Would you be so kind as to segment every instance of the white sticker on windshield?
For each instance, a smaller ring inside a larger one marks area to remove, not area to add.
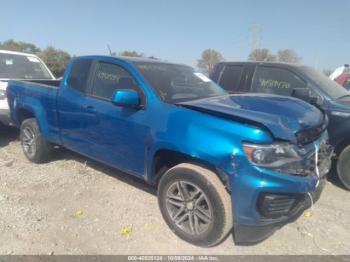
[[[203,81],[206,82],[210,82],[211,81],[208,77],[201,73],[194,73],[194,75],[195,75]]]
[[[8,65],[13,65],[13,60],[11,59],[6,59],[5,64]]]
[[[40,61],[37,57],[33,57],[29,56],[26,58],[31,62],[40,63]]]

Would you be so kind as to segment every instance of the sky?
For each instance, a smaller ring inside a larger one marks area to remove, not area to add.
[[[204,49],[211,48],[220,52],[227,61],[246,60],[253,47],[268,48],[275,54],[279,49],[293,49],[302,59],[302,63],[321,69],[331,69],[350,62],[350,0],[266,0],[262,1],[242,0],[100,0],[58,0],[54,1],[36,0],[2,0],[0,4],[1,9],[0,22],[0,42],[11,39],[33,43],[41,48],[51,45],[77,56],[97,54],[106,55],[108,51],[107,44],[114,51],[135,50],[148,56],[152,55],[168,61],[177,62],[195,66]]]

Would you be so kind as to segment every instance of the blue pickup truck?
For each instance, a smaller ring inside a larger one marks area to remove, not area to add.
[[[327,118],[316,108],[298,99],[266,94],[230,95],[204,75],[187,66],[145,59],[92,56],[74,58],[68,66],[62,81],[46,83],[11,81],[8,88],[8,97],[12,120],[20,129],[20,138],[24,153],[31,162],[39,163],[49,160],[54,145],[61,146],[140,178],[157,187],[159,206],[164,219],[173,232],[186,241],[201,246],[214,246],[233,231],[236,244],[250,244],[262,241],[283,225],[296,219],[318,199],[324,185],[324,177],[329,169],[332,150],[327,141]]]

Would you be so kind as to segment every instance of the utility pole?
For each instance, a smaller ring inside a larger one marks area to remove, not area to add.
[[[251,51],[255,50],[260,48],[260,33],[262,32],[262,28],[260,24],[254,24],[250,26],[251,40]]]
[[[107,47],[109,51],[111,57],[112,55],[113,57],[113,54],[109,45],[108,43],[107,46]]]

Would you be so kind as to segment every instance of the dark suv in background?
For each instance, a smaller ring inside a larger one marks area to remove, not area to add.
[[[308,66],[283,63],[257,62],[223,62],[216,65],[210,77],[225,89],[231,93],[264,93],[295,97],[306,101],[318,107],[328,114],[329,121],[329,125],[328,129],[330,142],[335,148],[336,157],[334,163],[339,179],[346,188],[350,191],[350,94],[346,89],[319,72]]]

